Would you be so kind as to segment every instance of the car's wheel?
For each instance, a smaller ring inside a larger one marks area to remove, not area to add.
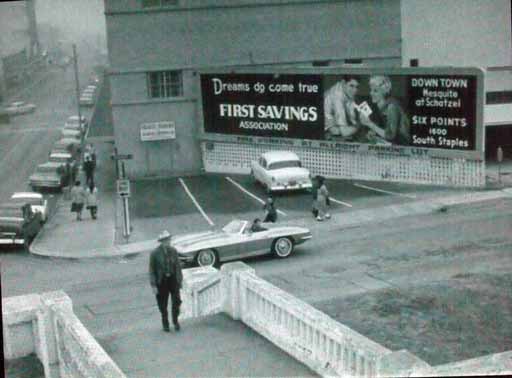
[[[272,248],[272,252],[279,258],[285,258],[291,255],[292,251],[293,253],[294,244],[292,239],[288,237],[281,237],[273,241]]]
[[[211,266],[213,267],[218,266],[219,260],[217,252],[211,249],[205,249],[207,250],[202,250],[197,253],[195,260],[196,260],[196,264],[201,267],[206,267]]]

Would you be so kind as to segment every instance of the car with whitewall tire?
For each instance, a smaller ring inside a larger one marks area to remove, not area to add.
[[[175,247],[181,262],[185,265],[210,266],[217,266],[223,262],[268,254],[272,254],[279,259],[290,257],[296,246],[304,243],[312,237],[310,230],[304,227],[288,225],[282,225],[271,223],[262,223],[262,230],[252,231],[251,222],[244,220],[233,220],[221,229],[174,236],[171,240],[171,245]]]
[[[36,108],[36,105],[28,103],[26,103],[22,101],[17,101],[12,103],[4,109],[6,110],[5,111],[8,115],[13,116],[34,112]]]
[[[308,169],[304,168],[299,158],[294,152],[288,151],[271,151],[263,153],[257,160],[251,162],[251,174],[256,182],[260,183],[269,192],[296,190],[310,190],[312,187],[311,175]]]

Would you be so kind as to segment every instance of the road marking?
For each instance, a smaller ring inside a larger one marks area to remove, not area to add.
[[[178,180],[183,187],[186,192],[193,202],[201,214],[206,220],[210,225],[210,226],[214,226],[214,224],[213,222],[207,215],[203,210],[192,194],[189,190],[184,181],[180,178]]]
[[[241,186],[241,185],[229,177],[225,177],[226,179],[242,191],[248,195],[262,204],[265,204],[265,201],[261,199]],[[276,209],[278,213],[279,213],[284,216],[288,215],[284,212],[278,209]]]
[[[341,201],[338,200],[333,198],[330,195],[329,197],[330,201],[340,204],[344,206],[352,208],[353,206],[351,204]]]
[[[408,194],[401,193],[397,192],[388,191],[376,188],[371,187],[361,184],[359,184],[355,183],[354,186],[366,189],[384,193],[396,195],[414,199],[416,198],[416,195]]]

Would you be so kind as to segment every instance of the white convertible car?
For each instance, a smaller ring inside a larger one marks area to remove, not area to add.
[[[219,230],[173,236],[170,244],[177,249],[180,260],[187,265],[191,264],[201,266],[216,266],[220,262],[267,254],[273,254],[279,258],[285,258],[291,255],[295,246],[304,243],[312,237],[310,230],[303,227],[262,223],[262,228],[257,231],[252,231],[251,222],[243,220],[234,220]]]
[[[11,116],[20,115],[22,114],[34,112],[36,108],[36,105],[32,104],[28,104],[22,101],[18,101],[12,103],[8,106],[5,108],[5,112]]]
[[[288,151],[271,151],[262,154],[258,160],[251,162],[251,174],[257,182],[261,183],[268,192],[290,190],[311,189],[312,185],[311,176],[309,170],[303,167],[299,158],[295,153]]]

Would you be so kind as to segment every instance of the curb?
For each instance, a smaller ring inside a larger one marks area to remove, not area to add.
[[[381,222],[387,220],[406,216],[428,214],[462,204],[488,201],[508,197],[512,197],[512,188],[507,188],[502,190],[498,190],[475,193],[470,193],[460,196],[452,196],[435,200],[417,201],[401,205],[394,205],[384,206],[379,208],[372,208],[344,213],[350,216],[337,223],[322,222],[321,225],[317,222],[307,226],[313,231],[319,227],[324,231],[328,231],[352,228],[365,224],[373,222]],[[39,237],[44,231],[44,226],[42,230],[36,237],[29,247],[30,254],[48,257],[68,258],[75,259],[109,257],[119,257],[149,252],[157,247],[158,243],[155,239],[143,241],[109,246],[98,249],[86,251],[82,251],[78,254],[70,255],[61,251],[55,251],[51,252],[42,250],[37,247],[37,241]],[[305,224],[310,217],[304,217],[293,220],[292,223],[296,224]],[[376,209],[378,209],[381,214],[376,215]],[[62,196],[57,204],[62,200]],[[330,224],[330,228],[325,226]]]

